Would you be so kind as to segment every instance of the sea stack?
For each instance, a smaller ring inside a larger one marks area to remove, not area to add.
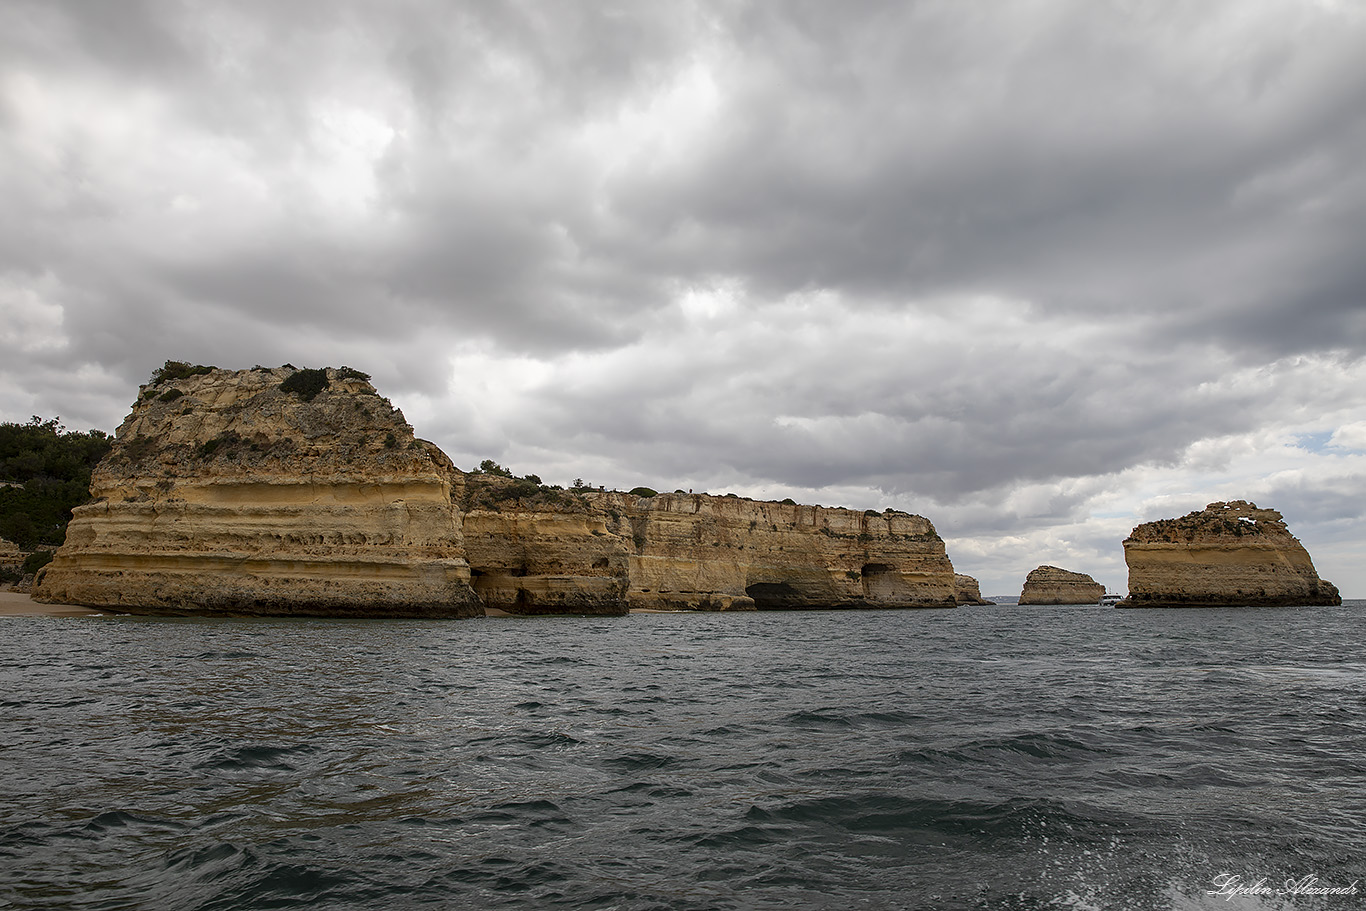
[[[963,574],[955,574],[954,581],[954,589],[956,602],[960,605],[992,605],[993,603],[983,598],[980,593],[980,588],[978,580],[971,576]]]
[[[1041,565],[1028,574],[1018,601],[1018,605],[1063,605],[1098,604],[1101,597],[1106,589],[1089,575],[1070,571],[1049,565]]]
[[[1335,586],[1319,578],[1308,552],[1286,527],[1279,512],[1242,500],[1216,503],[1177,519],[1166,519],[1139,525],[1123,543],[1129,571],[1129,594],[1119,607],[1182,607],[1339,605],[1342,600]]]
[[[376,393],[365,374],[348,369],[301,370],[289,367],[232,371],[167,362],[142,389],[111,450],[92,473],[92,503],[74,510],[65,543],[35,582],[33,599],[134,613],[399,617],[470,617],[485,613],[471,585],[458,514],[451,509],[451,463],[436,446],[415,439],[402,414]]]

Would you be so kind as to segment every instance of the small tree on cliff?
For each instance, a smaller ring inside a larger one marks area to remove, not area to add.
[[[503,477],[512,478],[513,476],[512,472],[490,459],[485,459],[480,464],[480,471],[489,474]]]

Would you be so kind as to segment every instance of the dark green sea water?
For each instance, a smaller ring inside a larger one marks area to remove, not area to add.
[[[409,622],[4,618],[0,628],[0,908],[86,909],[447,908],[750,909],[1019,909],[1358,908],[1366,904],[1366,603],[1336,609],[1121,611],[1092,608],[963,608],[956,611],[689,615]],[[1358,887],[1358,896],[1292,894],[1284,883],[1314,876],[1318,887]],[[1251,895],[1212,896],[1218,876],[1236,876]]]

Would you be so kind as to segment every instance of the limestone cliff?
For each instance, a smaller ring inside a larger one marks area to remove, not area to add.
[[[1043,564],[1028,574],[1018,604],[1023,605],[1058,605],[1097,604],[1105,591],[1104,586],[1095,582],[1091,576]]]
[[[932,607],[956,607],[952,566],[929,520],[903,513],[875,513],[696,494],[637,495],[588,489],[558,491],[517,480],[475,473],[467,476],[463,502],[466,546],[476,589],[490,606],[513,613],[574,612],[609,613],[624,609],[721,610]]]
[[[465,544],[475,590],[488,608],[516,614],[568,613],[617,615],[628,613],[629,541],[608,530],[608,513],[591,506],[581,491],[562,491],[536,482],[480,472],[462,475],[457,485],[457,498],[463,512]]]
[[[953,570],[942,541],[927,518],[896,512],[877,512],[749,500],[740,497],[674,493],[645,497],[613,492],[589,493],[588,502],[608,514],[607,531],[630,542],[628,598],[632,607],[699,610],[954,607]]]
[[[639,495],[582,488],[562,490],[496,467],[463,474],[434,445],[415,439],[403,417],[355,370],[281,368],[228,371],[168,363],[142,392],[92,479],[94,502],[76,510],[64,545],[37,580],[36,599],[141,613],[381,616],[475,616],[489,608],[514,613],[624,614],[630,608],[686,610],[955,607],[954,569],[931,522],[918,516],[688,494]]]
[[[981,597],[978,580],[973,577],[962,574],[955,574],[954,583],[955,600],[958,605],[991,605],[994,603]]]
[[[451,506],[452,465],[435,445],[416,440],[401,414],[375,392],[365,375],[348,369],[300,371],[291,367],[230,371],[168,363],[141,392],[111,451],[92,473],[92,503],[76,509],[64,544],[36,581],[34,599],[157,614],[420,616],[475,616],[484,611],[471,587],[458,514]]]
[[[1129,571],[1129,594],[1119,607],[1336,605],[1342,602],[1336,587],[1319,578],[1307,551],[1286,527],[1279,512],[1244,501],[1214,502],[1179,519],[1160,520],[1137,526],[1123,544]]]

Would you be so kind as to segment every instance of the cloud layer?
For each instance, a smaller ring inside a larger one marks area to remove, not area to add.
[[[935,520],[957,564],[992,593],[1013,593],[1036,564],[1059,564],[1124,588],[1121,539],[1134,523],[1241,496],[1279,509],[1346,594],[1366,594],[1363,445],[1366,332],[1366,56],[1366,15],[1355,4],[1282,0],[1179,5],[1022,0],[982,10],[958,3],[461,3],[89,3],[15,0],[0,10],[0,185],[10,213],[0,224],[0,407],[6,420],[61,414],[70,425],[114,427],[150,370],[169,357],[225,365],[348,363],[366,370],[461,465],[491,457],[551,480],[698,489],[920,511]]]

